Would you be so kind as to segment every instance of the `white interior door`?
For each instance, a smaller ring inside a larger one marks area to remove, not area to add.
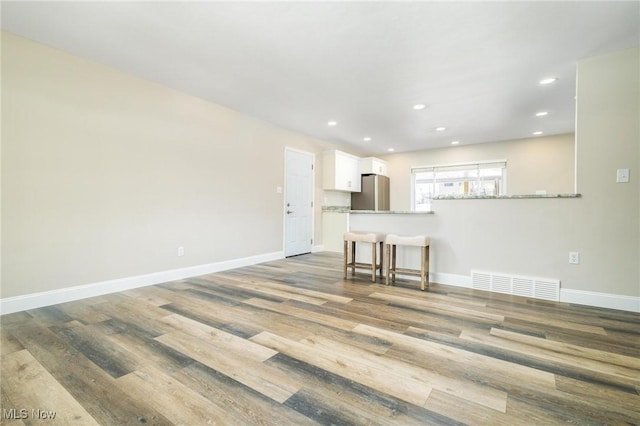
[[[313,158],[312,154],[287,149],[285,153],[285,181],[285,256],[292,256],[311,252],[312,248],[313,210]]]

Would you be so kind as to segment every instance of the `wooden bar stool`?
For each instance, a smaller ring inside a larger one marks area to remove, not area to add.
[[[347,268],[351,266],[351,273],[354,277],[356,268],[364,268],[371,269],[372,282],[376,282],[376,270],[380,269],[380,277],[382,280],[383,274],[383,246],[385,238],[385,234],[372,232],[354,231],[344,233],[344,243],[343,278],[347,279]],[[356,262],[356,242],[364,242],[372,244],[372,257],[371,264]],[[377,261],[378,245],[379,243],[379,264]],[[351,252],[351,261],[349,261],[349,251]],[[349,246],[352,248],[349,250]]]
[[[429,267],[429,254],[430,238],[427,236],[401,236],[393,234],[388,234],[385,241],[386,247],[386,285],[389,285],[389,278],[392,277],[392,282],[395,282],[396,273],[407,275],[418,276],[421,278],[421,289],[423,292],[428,285]],[[421,247],[421,270],[414,269],[396,268],[396,245]]]

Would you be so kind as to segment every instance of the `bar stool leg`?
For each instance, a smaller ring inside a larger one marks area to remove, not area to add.
[[[391,245],[392,249],[392,261],[391,259],[392,265],[392,282],[395,283],[396,279],[396,262],[397,246],[394,244],[395,245]]]
[[[380,247],[378,248],[380,251],[380,255],[378,256],[380,259],[380,263],[378,263],[377,267],[380,268],[380,282],[384,276],[383,270],[384,268],[384,244],[381,240],[380,243]]]
[[[421,255],[422,253],[421,260],[422,258],[421,265],[421,290],[425,292],[425,288],[426,276],[425,278],[426,270],[427,249],[426,245],[421,248]]]
[[[426,286],[428,289],[429,285],[429,260],[430,250],[430,246],[426,246],[425,263]]]
[[[356,266],[355,268],[356,260],[356,242],[352,240],[351,245],[351,273],[354,278],[355,276],[355,272]]]
[[[348,254],[348,247],[349,243],[346,239],[344,242],[343,255],[343,279],[347,279],[347,274]]]
[[[371,255],[372,255],[371,263],[372,273],[372,277],[371,281],[375,283],[376,277],[376,260],[377,256],[376,253],[377,243],[373,242],[375,243],[372,243],[372,251]]]
[[[385,274],[386,278],[385,283],[388,287],[389,283],[390,267],[390,258],[391,246],[387,244],[386,246],[385,244],[385,262],[386,272]]]

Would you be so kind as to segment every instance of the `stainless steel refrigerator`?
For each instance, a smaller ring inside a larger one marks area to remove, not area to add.
[[[351,194],[351,210],[363,210],[386,211],[390,210],[389,183],[389,178],[385,176],[372,174],[361,175],[361,192],[355,192]]]

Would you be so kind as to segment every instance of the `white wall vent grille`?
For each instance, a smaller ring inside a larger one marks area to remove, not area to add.
[[[548,300],[559,301],[560,293],[560,280],[554,279],[539,278],[482,271],[471,271],[472,285],[473,289],[489,291]]]

